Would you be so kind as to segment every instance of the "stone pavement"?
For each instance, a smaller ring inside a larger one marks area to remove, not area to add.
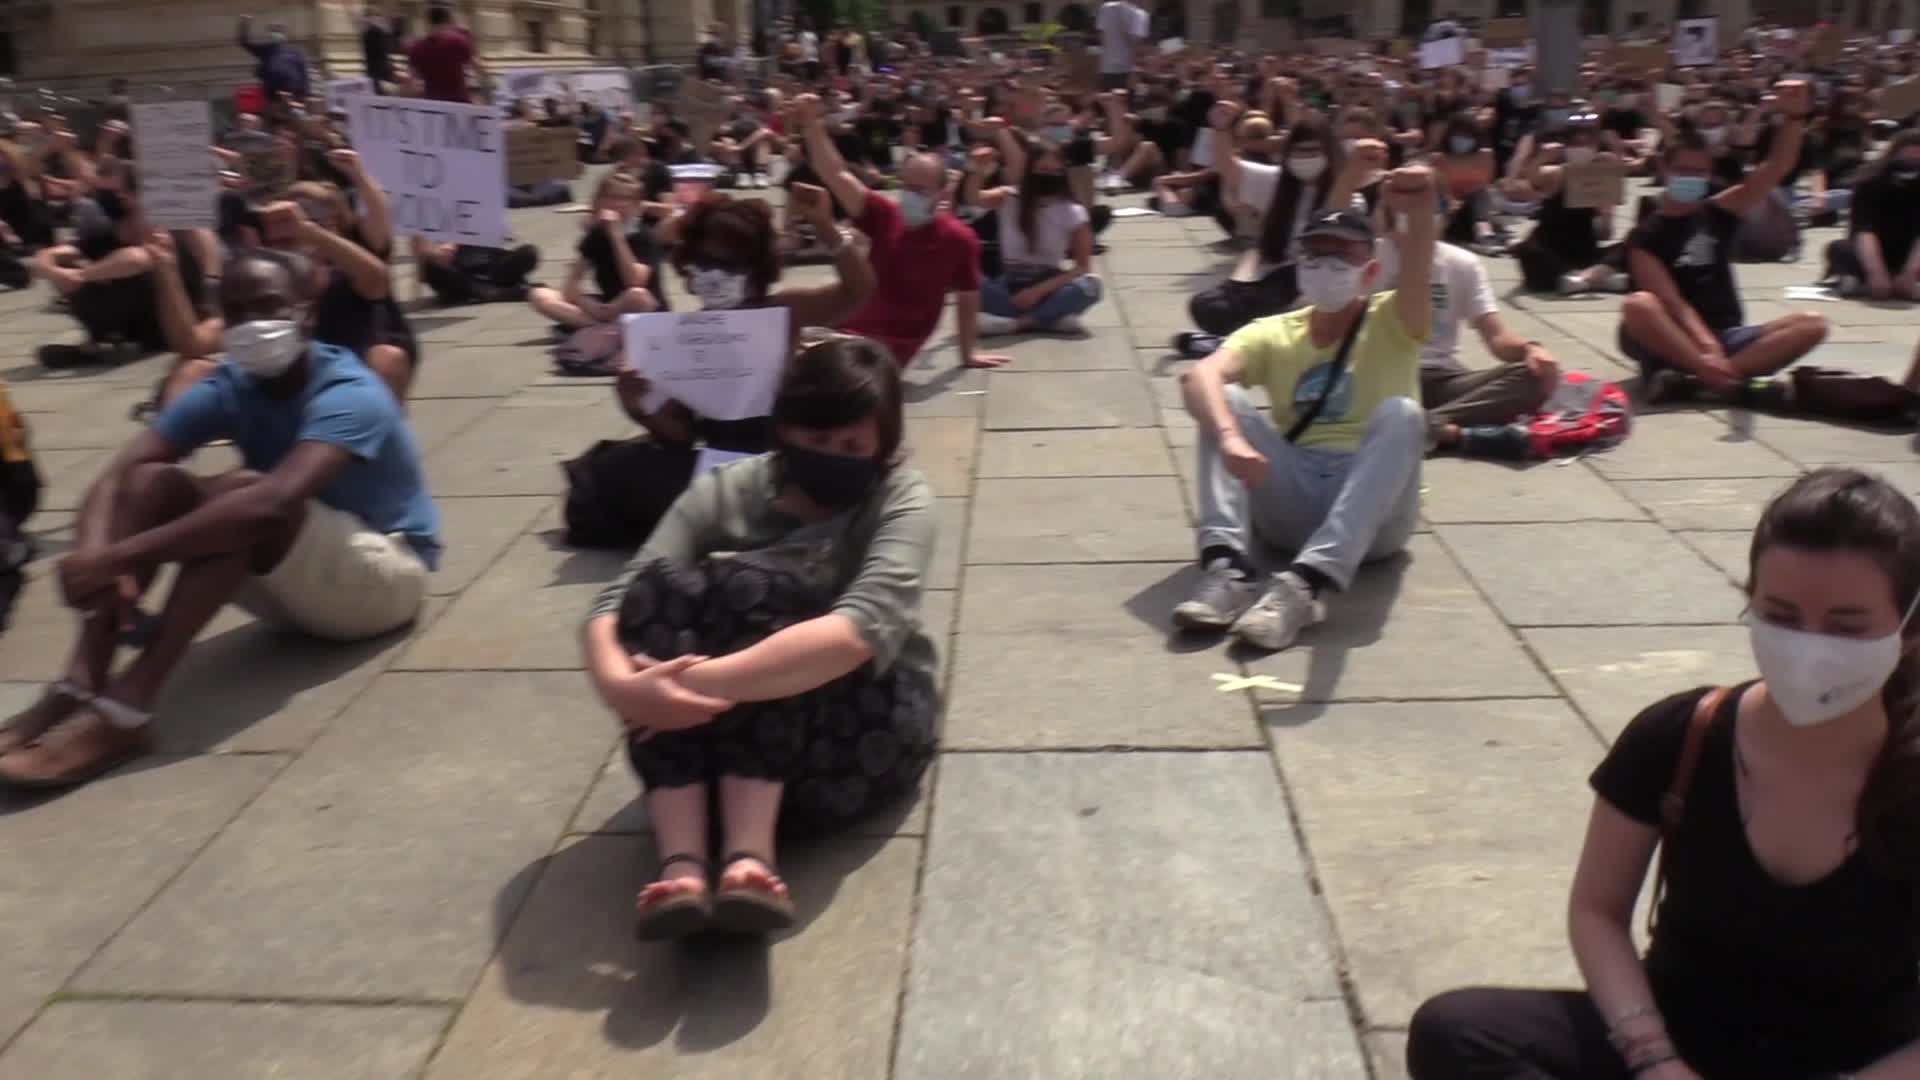
[[[140,1077],[485,1080],[646,1076],[737,1078],[1327,1078],[1400,1076],[1401,1031],[1422,996],[1463,982],[1571,982],[1561,911],[1587,807],[1583,776],[1634,710],[1672,690],[1749,672],[1736,583],[1758,506],[1799,468],[1865,462],[1920,493],[1913,439],[1722,411],[1649,414],[1613,453],[1525,470],[1440,459],[1427,465],[1424,526],[1405,557],[1368,570],[1299,649],[1265,658],[1166,637],[1167,612],[1189,587],[1192,425],[1179,408],[1167,336],[1184,325],[1187,295],[1221,271],[1212,223],[1152,218],[1114,224],[1089,340],[1021,339],[1004,373],[959,373],[949,338],[911,373],[909,439],[940,498],[943,533],[924,616],[947,659],[945,751],[916,803],[832,843],[784,853],[802,925],[768,946],[641,947],[629,937],[630,902],[654,864],[634,786],[580,668],[575,628],[619,560],[559,544],[557,461],[628,429],[605,385],[548,376],[539,321],[512,305],[424,313],[416,322],[428,352],[412,406],[450,545],[427,615],[411,633],[348,649],[278,638],[230,611],[209,628],[159,710],[165,753],[65,797],[0,804],[0,1080]],[[162,360],[76,377],[39,372],[30,349],[69,330],[38,293],[0,297],[6,375],[33,422],[50,491],[37,530],[57,557],[86,483],[131,432],[126,413],[161,373]],[[1575,369],[1620,379],[1612,338],[1619,300],[1504,296],[1508,318]],[[55,671],[70,634],[41,561],[0,652],[0,709],[23,706]],[[1824,303],[1838,325],[1823,361],[1897,374],[1914,340],[1910,309]],[[1811,281],[1812,263],[1738,268],[1753,318],[1786,312],[1781,286]],[[560,277],[579,220],[543,209],[517,215]],[[1221,688],[1217,675],[1262,675],[1303,689]],[[1489,262],[1504,295],[1517,265]]]

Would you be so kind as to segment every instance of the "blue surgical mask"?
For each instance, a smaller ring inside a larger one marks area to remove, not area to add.
[[[931,222],[935,214],[935,203],[931,196],[917,191],[902,190],[899,200],[899,207],[906,225],[910,228],[918,228]]]
[[[1675,202],[1689,203],[1703,201],[1709,194],[1709,178],[1702,176],[1673,176],[1668,178],[1665,190],[1666,197]]]
[[[1057,144],[1064,144],[1073,140],[1074,132],[1072,125],[1054,125],[1043,129],[1043,134],[1048,140]]]
[[[1449,146],[1453,154],[1469,154],[1477,147],[1477,140],[1471,136],[1457,135],[1449,138]]]

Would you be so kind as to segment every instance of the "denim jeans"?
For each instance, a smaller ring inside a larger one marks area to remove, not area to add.
[[[1225,468],[1216,436],[1202,423],[1198,440],[1199,550],[1223,546],[1248,554],[1250,532],[1268,545],[1298,553],[1294,561],[1320,571],[1339,589],[1346,589],[1360,563],[1386,557],[1403,549],[1417,524],[1421,465],[1425,450],[1426,422],[1420,404],[1404,397],[1387,398],[1373,410],[1359,449],[1349,452],[1292,444],[1263,416],[1243,387],[1227,386],[1225,396],[1247,443],[1269,460],[1268,477],[1251,492]]]
[[[1010,267],[1005,274],[983,281],[981,288],[982,310],[993,315],[1023,319],[1039,327],[1049,326],[1061,319],[1081,314],[1097,303],[1102,294],[1102,285],[1098,277],[1090,274],[1078,277],[1047,296],[1039,305],[1023,311],[1015,306],[1012,297],[1025,288],[1054,276],[1057,271]]]

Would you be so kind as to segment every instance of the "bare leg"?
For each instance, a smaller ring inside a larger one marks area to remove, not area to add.
[[[386,383],[404,410],[414,375],[414,366],[411,357],[402,349],[394,345],[382,344],[373,346],[367,354],[366,363]]]
[[[775,861],[775,829],[784,784],[778,782],[737,777],[723,777],[720,782],[720,796],[725,852],[749,852]],[[726,869],[718,884],[721,889],[746,888],[783,897],[789,896],[787,886],[768,864],[752,859],[739,862]]]
[[[1699,351],[1690,338],[1655,295],[1649,292],[1637,292],[1629,295],[1622,309],[1623,326],[1628,337],[1660,358],[1667,365],[1695,376],[1711,390],[1728,390],[1739,379],[1738,371],[1730,364],[1724,368],[1713,366],[1701,358]]]
[[[649,819],[654,830],[656,851],[662,859],[677,854],[694,854],[705,860],[708,856],[708,784],[699,784],[680,787],[650,790],[645,795]],[[646,886],[639,895],[637,905],[642,911],[673,896],[704,891],[708,884],[701,865],[682,859],[669,865],[661,879]]]
[[[1904,380],[1904,385],[1909,389],[1920,393],[1920,346],[1916,346],[1912,365]]]
[[[1815,313],[1803,312],[1782,317],[1766,324],[1762,336],[1730,358],[1730,363],[1741,376],[1748,378],[1771,375],[1790,365],[1810,352],[1825,340],[1829,328],[1824,317]]]
[[[595,321],[578,306],[565,298],[559,291],[549,287],[541,286],[530,291],[528,301],[534,310],[550,320],[573,329],[580,329],[593,325]]]
[[[649,313],[658,310],[658,304],[652,293],[647,288],[635,287],[624,290],[610,306],[612,314],[637,313]]]

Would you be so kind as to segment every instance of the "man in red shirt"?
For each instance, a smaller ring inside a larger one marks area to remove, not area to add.
[[[990,368],[1005,365],[1010,357],[974,352],[980,308],[979,239],[970,228],[937,207],[944,196],[945,168],[937,157],[919,153],[905,160],[899,173],[902,189],[899,203],[873,193],[847,168],[824,124],[818,97],[808,94],[795,98],[793,122],[805,139],[809,163],[852,221],[871,241],[869,259],[879,284],[872,298],[839,328],[886,344],[903,367],[916,355],[937,326],[949,291],[956,296],[958,352],[964,367]]]
[[[454,24],[451,10],[445,5],[437,4],[429,9],[430,33],[408,46],[407,55],[412,69],[423,86],[424,98],[463,103],[470,102],[466,70],[471,66],[477,76],[484,76],[484,69],[476,55],[470,32]]]

